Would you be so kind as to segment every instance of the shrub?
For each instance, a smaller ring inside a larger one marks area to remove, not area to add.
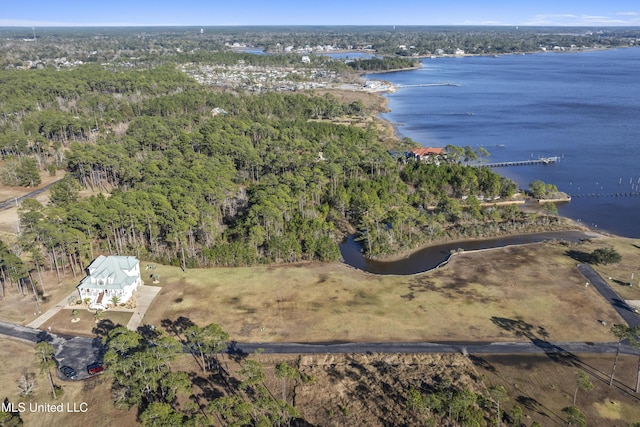
[[[599,248],[594,250],[590,255],[590,263],[595,264],[604,264],[606,265],[615,263],[620,262],[621,256],[615,249],[611,247],[605,248]]]

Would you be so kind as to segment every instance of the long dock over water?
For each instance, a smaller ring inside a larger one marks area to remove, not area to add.
[[[439,83],[419,84],[403,84],[395,85],[396,88],[401,88],[420,87],[434,87],[445,86],[460,87],[461,85],[456,83],[452,83],[447,82],[443,83]]]
[[[550,164],[555,163],[560,161],[560,157],[556,156],[551,157],[544,157],[537,159],[526,160],[520,161],[511,161],[503,162],[487,163],[481,164],[481,166],[494,167],[520,166],[526,165],[541,164]]]

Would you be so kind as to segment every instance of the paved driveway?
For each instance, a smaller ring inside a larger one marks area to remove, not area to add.
[[[42,193],[58,182],[63,177],[61,177],[41,188],[16,198],[14,198],[1,202],[0,203],[0,210],[8,209],[8,208],[16,206],[20,202],[25,199],[34,197]]]
[[[590,265],[584,264],[578,264],[577,268],[598,291],[613,307],[628,325],[630,327],[640,326],[640,318],[633,308],[628,305],[602,278]]]
[[[32,342],[49,341],[56,348],[55,357],[59,366],[68,365],[75,369],[78,375],[77,380],[88,378],[87,365],[101,361],[104,351],[101,341],[97,338],[79,337],[70,337],[58,336],[49,332],[36,329],[61,310],[68,306],[68,296],[25,327],[4,322],[0,322],[0,334],[12,336]],[[133,311],[132,316],[127,325],[128,329],[135,330],[142,324],[145,314],[155,297],[161,289],[160,287],[143,285],[139,287],[136,293],[137,308],[133,310],[125,309],[123,311]],[[68,380],[58,369],[57,376],[63,380]],[[76,291],[69,295],[77,295]],[[114,307],[113,312],[119,309]]]
[[[141,285],[136,292],[137,307],[133,312],[132,316],[126,326],[130,330],[136,330],[143,322],[144,316],[156,295],[158,294],[162,287]]]
[[[87,371],[87,366],[95,362],[101,362],[104,352],[104,348],[99,338],[79,337],[70,337],[55,345],[56,350],[55,357],[58,363],[58,367],[66,365],[70,366],[76,370],[78,376],[78,380],[90,377]],[[57,374],[59,379],[68,380],[58,369]]]
[[[57,314],[61,310],[69,306],[69,298],[73,296],[78,296],[77,290],[75,290],[61,300],[54,306],[38,317],[31,322],[25,326],[33,328],[38,328]]]
[[[85,366],[97,361],[101,361],[104,350],[100,339],[87,337],[71,337],[61,336],[37,329],[26,326],[14,324],[8,322],[0,321],[0,334],[9,336],[33,343],[44,341],[50,342],[55,350],[55,358],[59,366],[68,365],[75,369],[78,375],[78,380],[89,377]],[[57,374],[59,379],[67,380],[58,369]],[[34,357],[30,355],[27,357]]]

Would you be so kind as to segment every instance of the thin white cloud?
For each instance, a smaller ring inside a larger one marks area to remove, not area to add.
[[[484,21],[466,20],[465,21],[449,24],[451,25],[474,26],[513,26],[514,24],[497,21],[488,20]]]
[[[640,12],[635,12],[631,11],[629,12],[617,12],[616,15],[627,16],[640,16]]]
[[[547,25],[551,24],[555,22],[561,22],[574,21],[578,19],[577,15],[562,14],[564,15],[554,14],[541,14],[535,16],[528,21],[527,24],[536,25],[542,24]]]
[[[583,15],[579,17],[586,20],[609,20],[612,19],[606,16],[590,15]]]
[[[479,25],[496,26],[505,26],[512,25],[503,22],[497,21],[483,21],[479,23]]]
[[[638,25],[638,19],[627,19],[613,18],[608,16],[594,15],[555,14],[543,14],[535,16],[521,25],[544,26],[621,26]],[[628,16],[635,16],[633,15],[625,15]]]

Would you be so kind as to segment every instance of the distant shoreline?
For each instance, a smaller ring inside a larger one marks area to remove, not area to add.
[[[600,236],[617,237],[622,237],[600,230],[591,228],[577,222],[571,218],[564,216],[559,216],[562,222],[556,227],[548,228],[544,230],[533,230],[529,232],[515,234],[525,234],[548,231],[581,231],[587,233],[593,233]],[[399,260],[428,247],[444,243],[471,240],[480,240],[480,239],[460,237],[453,240],[443,239],[424,243],[414,248],[401,251],[391,255],[367,258],[375,261],[390,262]],[[395,92],[397,88],[393,83],[381,80],[377,80],[389,87],[389,90],[368,91],[376,96],[387,111],[391,111],[388,105],[390,100],[382,94]],[[404,124],[390,121],[378,114],[377,118],[392,128],[395,138],[399,141],[404,137],[398,128]],[[589,51],[613,50],[618,48],[592,48],[569,51],[561,51],[531,52],[527,54],[542,53],[581,53]],[[420,68],[412,67],[411,68],[385,71],[361,73],[361,76],[390,72],[411,71]],[[497,234],[487,238],[498,238],[514,235],[512,234]],[[489,56],[494,55],[468,54],[460,57]],[[508,55],[523,55],[526,53],[511,53]],[[562,201],[566,201],[566,198],[561,200],[550,200],[551,202]],[[424,146],[420,141],[416,141],[419,145]],[[455,57],[455,55],[449,55],[444,57]],[[547,202],[547,199],[540,202]],[[420,66],[425,66],[422,62]]]
[[[426,59],[476,57],[497,57],[502,56],[525,55],[552,53],[581,53],[586,52],[633,48],[640,47],[640,45],[628,45],[601,47],[577,47],[573,49],[564,47],[558,49],[538,50],[530,50],[511,52],[477,53],[471,53],[457,54],[453,53],[439,54],[431,53],[412,56],[401,56],[390,54],[381,54],[375,51],[361,49],[347,50],[343,49],[339,50],[316,52],[311,52],[312,54],[325,56],[333,54],[365,54],[382,57],[396,57],[410,59]],[[363,71],[363,74],[371,74],[400,71],[415,69],[415,66],[403,69],[373,71]],[[235,50],[242,50],[248,48],[243,48]]]

